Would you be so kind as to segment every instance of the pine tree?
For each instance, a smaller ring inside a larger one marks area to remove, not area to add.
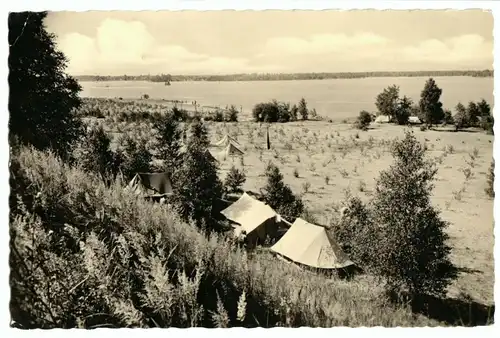
[[[223,185],[218,176],[218,169],[215,160],[208,154],[206,145],[208,141],[206,128],[201,121],[197,121],[191,127],[191,137],[188,139],[186,152],[182,155],[182,162],[173,177],[175,182],[174,189],[174,202],[179,209],[180,215],[187,221],[191,219],[200,227],[206,227],[210,230],[219,230],[217,221],[214,219],[212,209],[217,199],[222,197],[223,189]]]
[[[265,202],[280,214],[289,219],[290,221],[300,216],[304,210],[304,206],[302,201],[299,196],[294,195],[290,187],[284,183],[282,175],[278,167],[271,163],[269,163],[265,172],[267,179],[267,183],[261,193]]]
[[[156,131],[156,147],[157,151],[156,158],[163,161],[165,171],[173,173],[178,166],[181,160],[180,152],[181,144],[182,132],[180,128],[179,123],[175,116],[172,112],[169,112],[156,118],[153,122],[153,127]]]
[[[67,60],[63,53],[57,50],[54,35],[47,32],[44,25],[44,19],[48,16],[46,12],[9,13],[8,21],[9,33],[8,32],[9,50],[8,64],[9,68],[8,82],[10,90],[8,107],[10,112],[9,127],[9,138],[16,137],[24,144],[32,144],[38,149],[42,150],[50,148],[65,159],[70,159],[72,145],[84,132],[81,122],[77,117],[75,111],[82,104],[78,94],[82,89],[74,78],[65,74]]]
[[[304,98],[301,98],[300,102],[299,100],[298,111],[303,121],[308,119],[308,111],[307,104]]]
[[[104,130],[102,126],[92,126],[79,142],[77,146],[74,150],[74,156],[77,162],[83,169],[87,171],[101,174],[103,176],[114,173],[115,169],[113,164],[114,162],[114,158],[113,153],[110,148],[111,140]]]
[[[394,142],[392,149],[394,162],[389,169],[381,173],[376,185],[375,193],[371,208],[375,222],[379,227],[376,240],[377,250],[377,256],[376,269],[381,276],[386,277],[390,291],[406,291],[411,295],[428,294],[442,296],[452,279],[456,278],[456,271],[449,259],[451,249],[446,243],[448,236],[445,231],[447,223],[439,217],[439,212],[431,205],[430,198],[433,187],[432,182],[437,171],[435,164],[426,158],[424,146],[418,142],[413,133],[407,131],[404,139]]]
[[[127,135],[122,141],[123,145],[123,151],[120,152],[120,156],[122,160],[120,166],[121,171],[125,177],[129,180],[137,173],[141,173],[150,172],[150,163],[152,159],[152,155],[146,147],[146,142],[138,142]]]
[[[456,112],[455,116],[453,118],[455,126],[455,127],[457,131],[463,128],[469,127],[469,120],[468,113],[466,108],[463,104],[459,102],[455,108]]]
[[[201,119],[197,118],[195,118],[192,123],[190,127],[190,132],[192,140],[198,143],[201,147],[207,149],[210,144],[210,142],[208,136],[208,132]]]
[[[439,88],[433,78],[429,78],[424,87],[421,93],[421,98],[419,104],[422,115],[426,124],[430,127],[434,124],[441,122],[444,118],[444,113],[440,99],[443,90]]]
[[[226,189],[229,193],[236,192],[240,192],[241,190],[242,185],[244,184],[246,180],[246,176],[244,172],[239,170],[233,165],[230,169],[227,175],[225,180],[224,185]]]

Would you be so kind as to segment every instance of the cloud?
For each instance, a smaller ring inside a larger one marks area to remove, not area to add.
[[[345,34],[317,34],[313,35],[308,39],[303,39],[291,37],[279,37],[268,39],[263,52],[260,56],[269,55],[284,55],[288,54],[295,55],[321,55],[333,53],[342,53],[349,49],[353,51],[376,49],[383,47],[388,44],[390,40],[381,36],[370,33],[361,33],[355,35],[349,36]]]
[[[468,65],[492,63],[493,59],[493,44],[487,41],[482,37],[478,35],[464,35],[441,41],[433,39],[423,41],[416,45],[405,47],[401,52],[401,56],[408,61],[419,62],[430,62],[444,64],[453,64]]]
[[[278,67],[271,65],[250,65],[248,58],[231,58],[191,52],[182,46],[173,44],[160,44],[148,30],[142,22],[111,19],[106,19],[98,26],[96,37],[92,38],[78,33],[65,34],[58,42],[60,48],[69,58],[68,72],[75,74],[99,73],[104,74],[119,74],[158,73],[162,72],[173,73],[220,73],[249,71],[253,72],[268,71]]]
[[[139,21],[127,21],[109,18],[102,21],[96,31],[95,37],[73,32],[62,35],[58,41],[60,49],[68,56],[69,62],[68,72],[75,74],[155,74],[160,73],[185,74],[204,74],[258,72],[294,72],[408,70],[486,68],[491,68],[493,60],[493,43],[476,34],[461,35],[447,39],[430,39],[421,41],[402,43],[371,32],[360,32],[353,34],[313,34],[306,38],[301,38],[294,36],[280,36],[268,38],[260,47],[256,43],[254,51],[238,57],[230,57],[192,51],[181,45],[182,40],[161,42],[150,32],[145,24]],[[233,47],[221,45],[221,50]],[[206,36],[207,41],[214,37]]]
[[[491,68],[493,60],[493,45],[480,35],[470,34],[453,37],[442,41],[437,39],[430,39],[411,44],[402,44],[382,36],[367,32],[350,35],[342,34],[315,34],[306,39],[290,37],[276,37],[268,39],[263,50],[256,56],[263,60],[278,58],[294,63],[295,67],[304,67],[308,66],[310,71],[348,71],[403,70],[410,69],[415,70],[438,69],[483,68]],[[313,67],[326,67],[330,69],[319,69]]]

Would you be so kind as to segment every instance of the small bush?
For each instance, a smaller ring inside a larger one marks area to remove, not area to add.
[[[495,165],[494,160],[492,160],[489,170],[487,174],[487,186],[485,190],[486,194],[491,198],[495,198],[494,183],[495,176],[494,169]]]
[[[304,194],[307,194],[309,191],[311,186],[310,182],[304,182],[302,185],[302,187]]]
[[[368,130],[368,127],[371,122],[372,122],[372,118],[370,113],[366,111],[361,111],[356,121],[355,126],[357,128],[365,131]]]
[[[227,111],[225,113],[224,120],[227,122],[237,122],[238,120],[238,116],[239,112],[238,111],[234,105],[231,105]]]

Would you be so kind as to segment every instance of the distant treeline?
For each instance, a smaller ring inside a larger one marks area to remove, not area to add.
[[[268,81],[291,80],[313,80],[336,79],[353,79],[375,77],[428,77],[451,76],[491,77],[493,77],[493,70],[475,70],[461,71],[458,70],[454,71],[418,71],[396,72],[349,72],[327,73],[264,73],[216,75],[172,75],[168,74],[152,75],[141,75],[133,76],[129,75],[109,76],[90,75],[76,76],[77,80],[82,81],[143,81],[160,82],[183,81]]]

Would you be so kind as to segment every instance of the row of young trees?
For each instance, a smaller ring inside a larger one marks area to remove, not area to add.
[[[376,98],[376,106],[379,112],[383,115],[389,116],[390,119],[400,125],[406,125],[410,116],[416,116],[429,127],[438,124],[454,124],[457,130],[468,127],[481,127],[489,132],[493,133],[493,117],[490,105],[483,99],[477,103],[471,101],[466,108],[461,102],[455,107],[456,113],[454,117],[451,111],[443,108],[443,104],[440,100],[442,94],[442,90],[433,78],[429,78],[426,82],[417,105],[407,96],[400,97],[400,88],[396,85],[387,86]],[[366,125],[366,117],[364,120]]]

